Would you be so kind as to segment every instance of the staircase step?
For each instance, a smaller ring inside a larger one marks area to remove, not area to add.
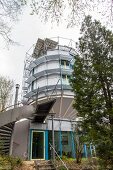
[[[4,134],[8,133],[6,134],[11,134],[12,132],[4,129],[0,129],[0,133],[6,133]]]
[[[44,164],[40,163],[42,164],[35,165],[39,167],[45,167],[43,166],[48,167],[52,167],[54,165],[50,164]]]
[[[11,127],[4,125],[6,126],[1,127],[1,129],[12,131],[13,127]]]
[[[0,141],[4,141],[4,142],[9,140],[10,142],[11,136],[11,135],[6,136],[8,135],[4,136],[6,135],[1,135],[0,133]]]
[[[37,170],[55,170],[55,169],[52,163],[50,162],[52,161],[42,160],[39,160],[35,161],[35,166]]]
[[[55,168],[37,168],[40,170],[55,170]]]
[[[4,136],[9,137],[12,135],[10,134],[0,133],[0,136]]]

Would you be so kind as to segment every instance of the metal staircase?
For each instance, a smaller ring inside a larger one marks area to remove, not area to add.
[[[35,108],[33,106],[29,105],[30,106],[23,106],[16,108],[11,109],[0,113],[0,154],[8,155],[12,154],[12,141],[13,143],[12,138],[13,132],[15,124],[15,122],[16,122],[21,119],[24,118],[29,118],[31,115],[32,117],[34,112],[35,114]]]
[[[36,107],[32,105],[26,105],[19,107],[14,108],[0,113],[0,153],[3,154],[12,154],[12,142],[13,142],[12,138],[14,126],[16,122],[24,118],[29,119],[31,118],[33,122],[43,122],[49,114],[50,111],[55,101],[56,100],[52,100],[44,103],[38,104],[37,103]]]

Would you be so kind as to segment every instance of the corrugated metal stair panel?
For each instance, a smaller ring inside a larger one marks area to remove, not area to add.
[[[8,124],[4,126],[0,127],[0,153],[5,154],[9,154],[10,148],[10,144],[12,133],[14,126],[15,123],[14,122],[9,124]]]

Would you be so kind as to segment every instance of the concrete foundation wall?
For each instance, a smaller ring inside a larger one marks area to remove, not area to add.
[[[28,157],[28,150],[29,134],[29,128],[30,124],[29,120],[23,120],[25,121],[20,121],[15,124],[14,132],[13,147],[13,156],[20,157],[24,159],[27,159]]]

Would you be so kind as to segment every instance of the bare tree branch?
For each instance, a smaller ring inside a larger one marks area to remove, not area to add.
[[[41,21],[47,22],[48,20],[52,22],[56,21],[57,25],[58,24],[63,20],[67,23],[67,27],[72,27],[76,25],[81,23],[85,15],[93,15],[94,18],[102,20],[107,25],[113,26],[113,0],[29,0],[29,1],[32,11],[31,15],[36,14],[40,17]],[[9,31],[11,26],[7,23],[12,20],[13,21],[17,20],[18,16],[18,14],[22,12],[22,6],[28,4],[28,0],[0,0],[0,30],[2,30],[2,25],[3,27],[3,32],[0,32],[1,36],[7,41],[10,43],[14,41],[11,41],[11,40]]]
[[[19,15],[22,11],[22,6],[26,5],[26,0],[0,0],[0,34],[3,39],[4,39],[7,44],[12,44],[16,43],[12,40],[10,35],[11,31],[11,24],[8,23],[11,23],[11,21],[16,21],[18,18],[18,13]]]
[[[8,78],[6,78],[2,76],[0,76],[0,111],[4,110],[8,103],[9,104],[11,105],[10,101],[10,97],[13,86],[13,81]]]
[[[46,21],[51,20],[51,22],[56,21],[58,24],[62,18],[63,19],[66,21],[67,21],[67,25],[68,27],[71,26],[71,27],[77,24],[81,23],[85,15],[93,15],[93,17],[101,19],[108,24],[112,25],[113,19],[113,0],[64,0],[66,1],[62,0],[31,0],[31,2],[32,14],[36,14],[39,15],[42,20],[48,22]]]

